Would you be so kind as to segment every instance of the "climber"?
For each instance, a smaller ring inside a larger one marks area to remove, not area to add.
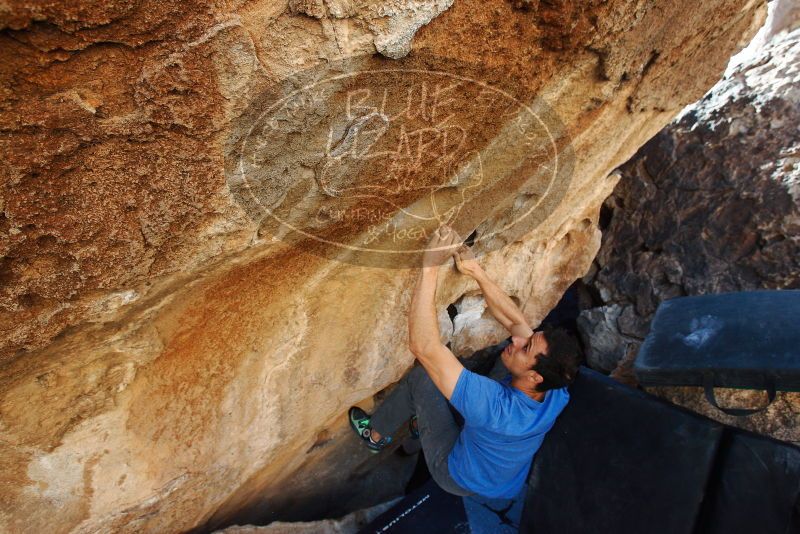
[[[412,299],[409,316],[409,342],[411,351],[421,363],[405,377],[372,416],[357,407],[350,408],[350,425],[374,453],[391,444],[393,433],[408,420],[411,436],[419,439],[431,476],[447,492],[462,496],[477,494],[491,498],[514,498],[523,487],[534,455],[548,431],[569,400],[566,386],[574,380],[579,363],[579,350],[576,341],[561,330],[533,331],[515,303],[481,268],[471,251],[451,228],[443,226],[435,232],[423,256],[423,264]],[[469,371],[440,340],[435,301],[439,266],[453,256],[457,270],[478,282],[491,313],[511,334],[510,342],[501,353],[502,363],[510,374],[500,382]]]

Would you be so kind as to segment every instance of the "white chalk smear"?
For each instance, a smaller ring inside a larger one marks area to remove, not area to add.
[[[692,319],[690,326],[690,333],[682,337],[683,342],[690,347],[697,349],[703,346],[717,334],[723,326],[723,322],[719,319],[710,315],[706,315],[699,318]]]

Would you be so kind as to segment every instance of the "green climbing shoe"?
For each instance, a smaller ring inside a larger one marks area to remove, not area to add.
[[[378,442],[372,441],[371,436],[372,430],[370,426],[370,416],[360,408],[356,407],[351,407],[349,411],[349,419],[351,427],[373,453],[379,452],[392,442],[391,436],[383,436]]]

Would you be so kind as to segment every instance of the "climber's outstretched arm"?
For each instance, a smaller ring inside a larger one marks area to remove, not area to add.
[[[509,296],[479,267],[480,270],[474,277],[481,289],[489,309],[493,316],[508,330],[511,335],[527,338],[533,334],[533,331],[519,308]]]
[[[478,263],[470,250],[467,246],[462,246],[456,252],[455,256],[456,264],[460,272],[474,278],[482,290],[485,300],[491,313],[512,335],[527,338],[532,335],[533,331],[520,309],[514,302],[487,274]]]
[[[441,342],[435,303],[435,297],[439,266],[454,254],[451,246],[455,237],[455,232],[443,235],[450,230],[443,226],[442,232],[437,230],[423,257],[423,264],[412,299],[409,315],[409,346],[411,351],[423,366],[434,383],[446,398],[450,399],[463,367],[450,350]]]

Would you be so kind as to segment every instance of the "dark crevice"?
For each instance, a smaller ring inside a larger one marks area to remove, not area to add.
[[[607,72],[607,59],[608,53],[607,51],[594,48],[590,47],[586,47],[586,50],[596,55],[598,59],[598,63],[596,69],[596,75],[600,81],[609,81],[610,79]]]
[[[464,242],[467,246],[472,247],[474,244],[475,240],[477,237],[477,230],[475,230],[468,236]]]
[[[610,225],[612,220],[614,211],[606,202],[601,205],[598,224],[600,230],[604,232]]]
[[[647,61],[643,67],[641,74],[642,78],[646,75],[648,71],[657,60],[660,54],[657,50],[653,50],[650,56]]]
[[[447,308],[447,312],[451,321],[453,321],[456,316],[458,315],[458,311],[456,306],[455,303],[451,303]]]

